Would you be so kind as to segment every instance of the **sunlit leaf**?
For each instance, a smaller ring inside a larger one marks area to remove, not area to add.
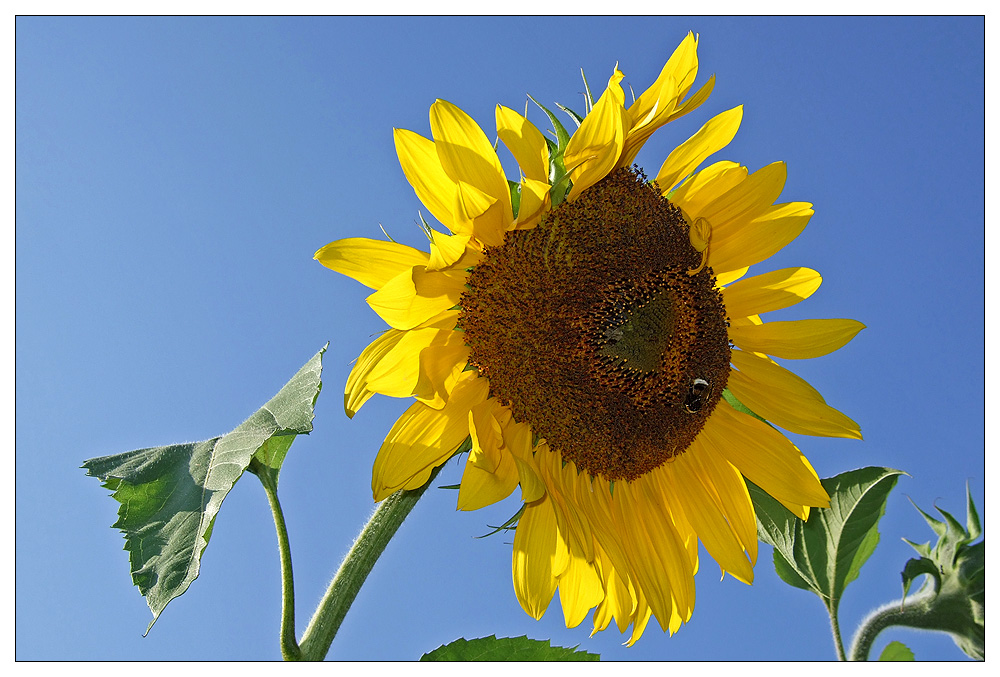
[[[601,656],[572,648],[556,647],[550,646],[549,640],[533,640],[524,636],[513,638],[497,638],[492,635],[488,637],[470,640],[459,639],[423,655],[420,661],[599,661]]]
[[[873,552],[879,541],[877,525],[884,513],[888,496],[902,472],[886,468],[868,467],[844,473],[821,481],[830,496],[830,508],[812,510],[808,523],[800,520],[760,489],[748,482],[757,517],[759,538],[775,547],[774,557],[776,573],[790,585],[815,592],[834,613],[845,588],[857,577],[861,568]]]
[[[313,408],[321,388],[322,357],[325,346],[266,404],[232,432],[206,441],[148,448],[88,460],[83,465],[89,476],[97,477],[120,504],[118,521],[113,525],[124,533],[130,558],[132,580],[139,588],[153,614],[147,633],[169,601],[184,593],[199,573],[201,556],[208,543],[221,503],[253,459],[262,468],[276,475],[295,436],[312,431]]]
[[[879,661],[915,661],[913,652],[905,645],[897,641],[891,641],[885,648],[879,656]]]

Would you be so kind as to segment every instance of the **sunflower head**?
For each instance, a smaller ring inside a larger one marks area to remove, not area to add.
[[[315,253],[321,263],[374,289],[367,302],[391,327],[362,352],[348,380],[344,406],[351,417],[374,392],[415,400],[393,426],[375,459],[372,484],[375,500],[420,485],[460,448],[469,449],[458,497],[459,509],[475,509],[500,501],[519,487],[522,506],[513,546],[512,573],[516,597],[526,611],[539,619],[558,588],[566,623],[575,627],[592,609],[595,633],[613,622],[638,640],[651,616],[672,633],[692,615],[699,540],[724,571],[749,584],[757,552],[755,517],[743,477],[747,477],[801,517],[829,500],[809,462],[774,425],[801,434],[860,438],[858,424],[827,404],[817,391],[771,358],[815,358],[845,345],[863,326],[854,320],[762,321],[760,314],[790,306],[815,292],[821,277],[809,268],[791,268],[745,278],[746,272],[796,238],[813,214],[809,202],[775,203],[785,181],[785,164],[775,163],[753,173],[733,162],[702,163],[732,140],[742,119],[741,106],[717,115],[670,153],[652,182],[632,163],[652,132],[705,102],[715,78],[689,96],[698,68],[696,36],[688,34],[648,89],[626,106],[618,67],[574,134],[554,143],[510,107],[497,106],[497,134],[517,162],[522,175],[513,194],[493,145],[478,125],[455,105],[439,99],[430,109],[431,139],[407,130],[394,130],[403,173],[443,231],[428,227],[428,252],[395,243],[357,238],[334,242]]]

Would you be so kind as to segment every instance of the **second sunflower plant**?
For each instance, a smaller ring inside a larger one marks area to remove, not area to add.
[[[415,400],[390,430],[374,461],[372,488],[375,501],[426,485],[433,471],[461,450],[467,452],[457,508],[475,510],[506,498],[519,487],[521,501],[512,554],[513,589],[524,611],[539,619],[558,590],[566,625],[577,626],[591,613],[595,633],[613,623],[635,643],[652,617],[671,635],[692,617],[699,540],[725,573],[751,584],[758,551],[757,528],[746,477],[802,520],[830,500],[808,460],[774,425],[793,433],[861,439],[860,427],[775,359],[816,358],[843,347],[864,327],[853,319],[762,321],[761,315],[805,300],[820,286],[820,274],[808,268],[789,268],[746,277],[749,270],[798,237],[814,212],[809,202],[777,202],[785,181],[786,167],[780,161],[752,171],[734,161],[704,162],[734,139],[742,118],[742,106],[720,113],[669,154],[652,180],[633,164],[639,149],[657,129],[698,108],[710,95],[714,78],[690,95],[698,71],[697,38],[688,33],[649,88],[627,105],[617,66],[597,102],[590,102],[572,137],[548,110],[555,138],[548,138],[519,112],[497,105],[496,135],[518,163],[518,181],[508,180],[489,135],[456,105],[440,99],[430,109],[431,139],[406,129],[393,132],[403,174],[438,225],[426,225],[428,252],[390,241],[357,238],[335,241],[316,252],[318,262],[375,290],[366,300],[389,327],[360,354],[345,389],[345,409],[350,417],[375,393]]]

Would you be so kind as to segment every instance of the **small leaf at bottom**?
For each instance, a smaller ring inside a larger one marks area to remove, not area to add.
[[[885,648],[879,656],[879,661],[915,661],[914,653],[905,645],[897,641],[891,641]]]
[[[572,648],[556,647],[551,646],[549,640],[533,640],[524,636],[513,638],[498,638],[492,636],[470,640],[459,639],[423,655],[420,661],[599,661],[601,656]]]

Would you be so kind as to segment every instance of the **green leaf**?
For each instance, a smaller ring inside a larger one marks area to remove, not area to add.
[[[511,180],[507,180],[512,204],[512,208],[513,216],[516,218],[519,212],[519,205],[521,197],[520,183]]]
[[[905,645],[897,641],[891,641],[885,648],[879,657],[878,661],[915,661],[913,652]]]
[[[523,636],[515,638],[497,638],[492,635],[488,637],[470,640],[459,639],[423,655],[420,661],[599,661],[601,656],[572,648],[556,647],[550,646],[549,640],[533,640]]]
[[[576,124],[578,129],[582,122],[584,118],[571,109],[557,102],[556,106],[568,114],[573,120]]]
[[[547,115],[551,123],[558,142],[557,149],[557,153],[560,157],[569,141],[570,136],[555,114],[538,102],[532,97],[528,95],[531,100]]]
[[[800,520],[759,488],[747,482],[757,517],[759,538],[775,548],[775,569],[779,576],[790,585],[810,590],[822,598],[829,609],[835,612],[845,589],[857,576],[879,541],[877,525],[884,513],[888,496],[902,471],[876,467],[868,467],[844,473],[821,481],[831,498],[830,508],[813,510],[807,523]]]
[[[83,465],[89,476],[98,477],[119,503],[118,520],[113,526],[124,533],[130,557],[132,581],[139,588],[153,614],[147,634],[168,602],[184,593],[199,573],[201,556],[208,543],[222,501],[253,460],[256,466],[276,477],[294,436],[312,431],[313,408],[321,388],[322,357],[325,346],[266,404],[232,432],[203,442],[179,444],[143,449],[88,460]]]

